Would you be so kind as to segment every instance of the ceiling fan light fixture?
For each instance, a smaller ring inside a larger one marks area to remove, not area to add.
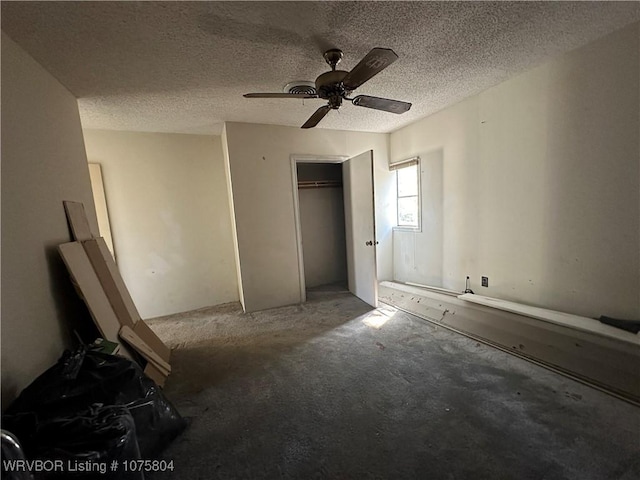
[[[306,81],[295,81],[289,83],[284,86],[283,91],[285,93],[297,94],[316,95],[317,93],[314,82]]]

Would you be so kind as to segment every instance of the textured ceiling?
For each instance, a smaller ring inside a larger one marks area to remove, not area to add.
[[[483,90],[563,52],[576,48],[640,18],[640,2],[126,2],[2,2],[2,29],[78,97],[83,125],[88,128],[165,132],[220,133],[224,121],[234,121],[299,126],[324,102],[320,100],[246,99],[241,95],[248,92],[281,92],[284,85],[295,80],[312,80],[328,69],[321,53],[329,48],[341,48],[345,55],[340,67],[349,71],[372,47],[392,48],[401,58],[355,92],[413,102],[413,108],[402,116],[346,104],[337,112],[331,112],[317,127],[387,133]]]

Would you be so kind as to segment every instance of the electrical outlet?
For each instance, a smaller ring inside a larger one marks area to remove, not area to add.
[[[481,284],[483,287],[487,287],[489,286],[489,282],[488,277],[482,276],[481,279]]]

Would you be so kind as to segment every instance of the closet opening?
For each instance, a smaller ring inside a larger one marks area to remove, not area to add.
[[[300,229],[304,270],[305,297],[310,292],[348,290],[348,280],[345,225],[345,206],[343,194],[343,172],[341,163],[297,162],[296,166]]]

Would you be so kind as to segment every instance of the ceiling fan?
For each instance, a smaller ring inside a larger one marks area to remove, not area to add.
[[[359,95],[354,98],[349,98],[351,92],[393,63],[398,57],[393,50],[384,48],[374,48],[350,71],[336,70],[336,65],[342,60],[343,52],[338,49],[327,50],[324,54],[324,58],[332,70],[318,76],[315,82],[315,92],[301,93],[248,93],[243,96],[247,98],[294,98],[298,99],[317,98],[328,100],[328,104],[320,107],[312,115],[301,127],[305,129],[315,127],[331,109],[337,110],[342,104],[343,100],[351,101],[353,105],[400,114],[410,110],[411,103],[395,100],[365,95]]]

